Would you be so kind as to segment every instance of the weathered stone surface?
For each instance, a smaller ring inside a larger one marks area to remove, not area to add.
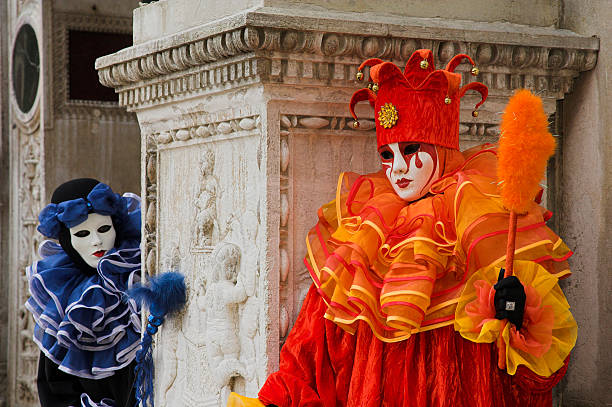
[[[602,43],[596,67],[581,77],[574,89],[564,102],[564,132],[562,138],[562,174],[560,222],[560,231],[576,254],[570,260],[573,274],[564,288],[579,326],[579,335],[567,376],[562,386],[564,405],[577,406],[612,406],[612,377],[609,372],[612,365],[612,294],[612,277],[609,266],[612,262],[612,240],[609,235],[612,228],[612,164],[609,157],[612,150],[612,90],[609,85],[609,76],[612,69],[612,29],[609,22],[612,18],[612,10],[608,1],[598,1],[585,2],[571,0],[565,2],[563,26],[585,35],[597,35]]]
[[[157,381],[157,404],[162,405],[218,405],[220,400],[226,400],[232,388],[252,395],[256,393],[266,374],[265,330],[267,315],[258,313],[264,302],[265,279],[260,277],[260,250],[262,229],[257,211],[260,203],[263,180],[257,167],[256,150],[250,147],[259,141],[260,129],[250,129],[249,133],[232,132],[221,136],[186,144],[178,140],[159,149],[160,179],[158,202],[161,269],[177,268],[186,274],[189,288],[189,304],[181,319],[173,322],[181,327],[177,331],[165,326],[159,338],[164,345],[160,349],[163,367]]]
[[[524,25],[547,27],[558,26],[561,4],[561,0],[521,0],[510,2],[502,0],[472,0],[453,4],[440,0],[435,0],[424,2],[417,0],[400,1],[390,0],[369,1],[365,0],[311,0],[307,1],[295,0],[232,0],[223,2],[207,0],[176,0],[162,1],[134,10],[134,43],[140,43],[177,33],[234,15],[239,10],[246,10],[262,7],[291,9],[291,15],[308,13],[323,16],[331,12],[344,15],[349,18],[354,18],[357,12],[363,22],[371,22],[370,27],[359,32],[366,33],[375,26],[376,15],[393,16],[398,20],[413,17],[437,17],[455,20],[465,20],[463,24],[467,29],[473,21],[486,22],[507,22]],[[436,26],[436,20],[432,20],[432,27]]]
[[[156,385],[156,400],[161,405],[222,405],[233,388],[254,396],[268,371],[268,343],[270,322],[267,310],[270,268],[266,261],[267,235],[265,224],[267,194],[263,152],[261,148],[263,123],[258,103],[247,103],[261,99],[261,89],[253,89],[221,95],[196,102],[188,101],[174,104],[170,111],[153,108],[142,112],[140,119],[148,134],[143,140],[143,151],[148,170],[145,183],[147,219],[153,219],[145,224],[145,244],[148,249],[147,266],[150,272],[175,268],[186,274],[189,293],[188,307],[180,318],[165,325],[157,340],[163,345],[157,347],[158,379]],[[241,100],[243,108],[233,108],[235,100]],[[278,335],[273,343],[278,353]],[[167,126],[169,117],[175,119]]]

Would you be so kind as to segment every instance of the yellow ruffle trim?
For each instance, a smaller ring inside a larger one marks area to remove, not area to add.
[[[548,377],[560,369],[576,342],[577,334],[577,324],[569,310],[569,305],[558,284],[558,278],[548,272],[544,267],[535,262],[516,260],[514,264],[514,273],[525,287],[527,298],[524,325],[518,333],[515,326],[504,320],[495,319],[493,301],[494,290],[488,291],[497,281],[500,267],[488,267],[478,270],[468,281],[459,299],[455,316],[455,328],[464,338],[477,343],[491,343],[499,339],[501,333],[505,350],[505,363],[508,374],[514,375],[519,365],[524,365],[538,375]],[[530,315],[534,315],[538,322],[530,322]]]
[[[258,399],[245,397],[238,394],[232,392],[229,397],[227,407],[265,407],[263,403]]]

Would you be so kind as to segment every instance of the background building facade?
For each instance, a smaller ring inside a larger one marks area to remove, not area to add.
[[[37,257],[37,248],[43,237],[36,232],[38,214],[57,185],[70,178],[94,177],[110,184],[119,191],[140,191],[139,132],[135,117],[117,105],[116,96],[112,90],[99,85],[93,64],[96,57],[131,45],[132,11],[139,3],[132,1],[48,1],[10,0],[0,4],[0,21],[2,87],[0,95],[2,135],[0,139],[1,195],[0,217],[2,260],[0,312],[2,316],[0,342],[3,351],[0,357],[0,381],[3,385],[1,396],[7,406],[37,406],[35,378],[39,351],[31,340],[33,324],[31,317],[23,306],[29,291],[23,268]]]

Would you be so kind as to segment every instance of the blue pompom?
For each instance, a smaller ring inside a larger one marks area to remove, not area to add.
[[[127,291],[127,295],[131,298],[137,301],[143,301],[150,311],[155,317],[163,318],[167,314],[180,310],[185,305],[186,299],[186,289],[183,275],[177,272],[166,272],[152,278],[147,286],[138,285]]]

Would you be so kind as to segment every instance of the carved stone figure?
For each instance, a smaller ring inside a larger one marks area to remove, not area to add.
[[[177,370],[179,366],[179,360],[177,356],[177,347],[178,325],[172,318],[166,322],[164,327],[160,331],[160,337],[163,336],[164,346],[157,347],[156,369],[162,373],[158,377],[157,386],[155,392],[160,395],[159,405],[168,405],[168,395],[177,378]]]
[[[195,227],[194,236],[197,247],[208,246],[212,245],[212,238],[216,223],[217,211],[216,201],[217,199],[217,182],[213,175],[215,160],[214,153],[210,150],[206,150],[200,164],[200,177],[199,188],[194,197],[194,206],[196,211],[195,218]]]
[[[173,242],[169,251],[163,257],[161,263],[161,270],[166,271],[181,269],[181,254],[180,249],[178,243]]]
[[[206,318],[206,345],[208,362],[213,378],[221,389],[220,396],[221,400],[226,400],[231,390],[231,380],[237,376],[246,377],[245,367],[240,361],[240,353],[241,349],[238,331],[238,304],[243,303],[247,298],[247,290],[242,279],[238,280],[240,267],[240,249],[235,244],[222,242],[213,250],[212,278],[208,285],[205,298]]]

